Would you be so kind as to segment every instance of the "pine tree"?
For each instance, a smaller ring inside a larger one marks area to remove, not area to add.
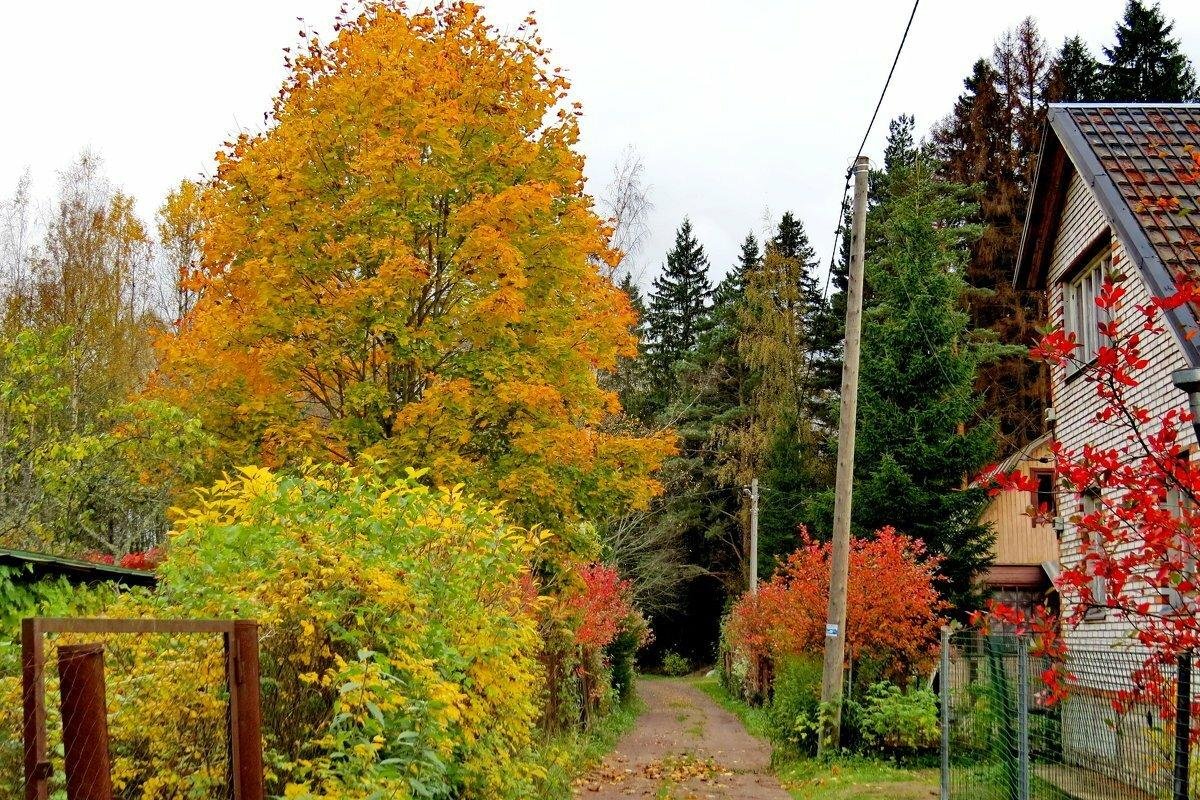
[[[1105,99],[1116,102],[1180,102],[1194,100],[1200,94],[1191,62],[1181,49],[1180,41],[1172,37],[1174,22],[1168,22],[1157,5],[1148,5],[1140,0],[1128,0],[1122,21],[1116,27],[1116,41],[1112,47],[1105,47],[1104,52],[1108,62],[1103,68]]]
[[[660,410],[665,407],[674,385],[673,371],[676,363],[695,350],[704,327],[712,289],[708,274],[709,263],[703,247],[695,237],[690,221],[686,217],[677,232],[674,246],[668,254],[662,273],[654,279],[646,321],[646,357],[648,369],[655,387],[655,397],[651,399],[651,407]]]
[[[935,165],[919,150],[915,162],[889,175],[889,194],[868,218],[880,244],[867,263],[867,278],[875,298],[864,325],[854,516],[856,526],[865,533],[887,524],[925,541],[931,553],[942,556],[948,597],[959,609],[971,607],[973,581],[989,560],[990,534],[977,520],[986,500],[982,491],[965,488],[967,480],[994,456],[994,424],[977,421],[982,398],[974,390],[977,367],[994,353],[980,346],[961,303],[968,287],[962,277],[979,227],[969,222],[975,213],[967,188],[933,178]]]
[[[690,221],[685,219],[677,232],[673,249],[668,253],[662,273],[654,279],[647,316],[648,353],[655,368],[666,373],[676,361],[683,357],[695,347],[702,327],[712,289],[708,274],[709,263],[703,247],[695,237]]]
[[[1101,67],[1082,38],[1077,35],[1066,38],[1051,63],[1047,81],[1046,96],[1047,102],[1095,102],[1101,99],[1103,93]]]

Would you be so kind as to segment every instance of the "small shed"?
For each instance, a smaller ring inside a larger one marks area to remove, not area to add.
[[[34,552],[0,548],[0,566],[17,568],[11,578],[17,583],[34,583],[45,579],[64,578],[74,585],[94,585],[100,583],[110,583],[131,587],[155,587],[157,582],[156,574],[150,571],[133,569]]]

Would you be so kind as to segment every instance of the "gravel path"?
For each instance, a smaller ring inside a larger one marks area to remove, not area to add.
[[[576,785],[575,797],[601,800],[620,800],[631,797],[648,797],[657,800],[707,800],[711,798],[746,800],[791,800],[769,770],[771,745],[750,735],[735,716],[716,705],[707,695],[686,681],[675,679],[641,680],[637,689],[646,709],[636,724],[598,768]]]

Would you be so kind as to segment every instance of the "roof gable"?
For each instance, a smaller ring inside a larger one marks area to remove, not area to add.
[[[1026,288],[1044,288],[1047,265],[1071,171],[1078,172],[1094,195],[1113,230],[1155,297],[1173,295],[1177,275],[1200,276],[1200,105],[1069,104],[1051,106],[1013,283]],[[1195,341],[1200,310],[1186,304],[1165,315],[1192,367],[1200,366],[1200,342]]]

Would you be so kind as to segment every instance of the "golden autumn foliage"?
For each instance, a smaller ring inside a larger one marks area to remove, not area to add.
[[[659,489],[651,474],[671,447],[669,440],[604,433],[601,423],[620,409],[614,394],[598,386],[597,373],[636,353],[635,317],[625,295],[600,274],[620,256],[609,245],[610,232],[583,191],[582,157],[576,153],[578,111],[567,101],[568,82],[546,57],[531,21],[518,36],[501,35],[467,2],[410,15],[396,2],[377,2],[356,18],[339,19],[333,42],[304,39],[263,134],[240,136],[219,153],[216,176],[202,197],[202,265],[189,287],[199,296],[179,332],[164,341],[153,391],[200,415],[207,429],[222,438],[228,463],[290,464],[303,458],[352,462],[365,456],[429,468],[438,484],[464,483],[478,494],[507,501],[515,520],[554,525],[622,504],[643,504]]]
[[[533,565],[550,534],[512,525],[498,506],[473,500],[458,488],[434,490],[419,484],[415,473],[393,480],[364,469],[308,465],[286,475],[250,467],[200,493],[195,507],[180,511],[155,592],[136,590],[120,596],[105,587],[83,589],[56,584],[24,589],[0,568],[0,592],[9,598],[3,617],[8,632],[0,648],[0,743],[0,774],[20,774],[20,647],[12,642],[15,619],[35,608],[44,613],[156,618],[252,618],[260,623],[263,731],[268,795],[296,798],[451,798],[501,800],[536,797],[557,754],[542,738],[539,722],[546,687],[538,628],[540,607],[551,602],[533,587]],[[227,710],[220,639],[209,635],[135,635],[104,637],[113,777],[122,798],[213,797],[224,785],[227,760],[223,735]],[[57,677],[47,673],[51,746],[61,745]],[[77,640],[67,636],[48,639],[47,658],[54,664],[57,645]],[[62,757],[54,757],[54,785],[61,785]]]

